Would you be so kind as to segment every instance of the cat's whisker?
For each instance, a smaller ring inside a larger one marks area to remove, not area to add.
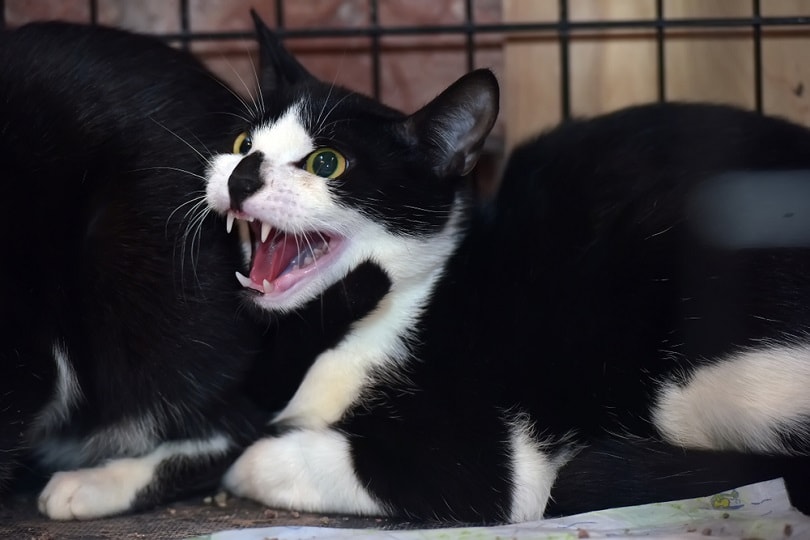
[[[252,120],[244,116],[231,112],[224,112],[220,114],[231,116],[232,116],[242,121],[246,124],[251,124]]]
[[[283,234],[280,230],[276,229],[274,229],[274,235],[271,241],[271,244],[275,244],[278,240]]]
[[[434,214],[442,216],[448,216],[452,213],[447,209],[439,209],[422,207],[410,205],[402,205],[402,207],[417,211],[422,213],[429,214]]]
[[[196,148],[190,143],[177,133],[166,126],[159,121],[154,118],[155,117],[150,116],[149,119],[163,129],[172,135],[189,148],[198,156],[206,166],[211,166],[211,160],[205,156]]]
[[[180,273],[182,282],[181,285],[185,291],[185,267],[188,238],[190,230],[193,226],[193,222],[201,208],[205,211],[205,194],[191,199],[180,205],[171,213],[166,223],[166,233],[168,236],[168,228],[171,217],[178,211],[186,205],[193,204],[183,217],[180,224],[185,223],[185,226],[179,238],[180,258]],[[193,272],[195,280],[199,280],[196,273],[196,261],[192,260]],[[191,214],[195,218],[188,219]]]
[[[185,256],[188,249],[193,274],[198,281],[197,270],[201,246],[201,236],[202,226],[212,210],[204,201],[200,202],[189,213],[191,216],[187,223],[183,238],[181,253],[182,257],[181,262],[181,267],[184,267],[185,261]]]
[[[196,173],[183,169],[174,167],[164,166],[155,166],[151,167],[148,167],[133,169],[132,172],[138,172],[154,170],[167,170],[176,172],[180,172],[198,178],[202,180],[206,180],[206,177],[200,174]]]
[[[302,252],[301,247],[301,243],[300,239],[302,239],[303,238],[307,245],[307,247],[311,247],[308,240],[304,234],[295,234],[294,236],[296,244],[296,249],[297,253],[301,254]],[[299,260],[298,262],[300,266],[303,262],[304,261]],[[299,254],[299,259],[300,259],[300,255]]]
[[[329,117],[343,101],[356,94],[353,92],[348,92],[336,102],[323,117],[322,121],[316,124],[316,128],[314,131],[316,136],[321,134],[323,130],[322,124],[326,122]],[[326,100],[324,104],[326,104]]]
[[[241,104],[250,117],[255,117],[255,111],[251,110],[250,106],[243,96],[234,91],[232,88],[216,77],[212,75],[211,78],[217,82],[221,86],[228,91],[231,95],[235,97],[237,101]],[[220,53],[221,58],[226,61],[231,68],[235,72],[233,67],[224,55],[225,54]],[[250,123],[250,121],[246,121],[246,123]]]
[[[201,195],[192,198],[182,203],[175,208],[169,215],[166,220],[165,226],[167,230],[169,223],[175,214],[183,208],[191,204],[194,205],[190,211],[192,211],[197,208],[200,203],[204,203],[206,196],[205,192],[201,192]],[[188,216],[188,212],[184,215],[184,219]]]
[[[328,128],[331,128],[333,131],[328,135],[334,134],[334,128],[338,125],[342,123],[347,123],[351,121],[350,119],[337,119],[326,124],[320,127],[316,132],[316,135],[323,136]]]
[[[332,84],[329,88],[326,98],[323,101],[322,106],[317,118],[314,122],[315,128],[314,130],[317,134],[320,130],[321,120],[323,116],[326,106],[329,101],[332,92],[334,88],[335,81],[334,79]]]
[[[266,110],[266,106],[263,93],[261,86],[261,81],[257,71],[253,56],[251,52],[251,48],[245,47],[248,57],[249,61],[256,85],[256,91],[260,108],[261,117],[265,116]]]
[[[196,134],[192,133],[191,132],[191,136],[198,142],[208,155],[212,155],[214,154],[208,147]],[[210,164],[210,160],[209,158],[209,162]]]
[[[186,224],[184,229],[183,238],[184,247],[190,235],[193,237],[193,232],[196,228],[201,227],[204,216],[206,216],[210,210],[204,203],[204,201],[198,201],[192,208],[187,211],[183,218],[183,222]]]
[[[188,210],[184,216],[184,219],[193,219],[195,212],[199,212],[201,210],[205,211],[206,213],[210,212],[210,208],[207,206],[206,201],[203,197],[203,199],[198,201],[192,208]]]
[[[237,79],[245,90],[246,94],[250,100],[252,107],[248,109],[257,118],[261,118],[264,112],[263,108],[257,100],[252,91],[246,83],[242,76],[229,60],[223,55],[221,55],[226,62]],[[247,108],[249,106],[243,99],[243,102]],[[251,59],[251,66],[253,65]]]
[[[341,58],[340,63],[335,71],[335,73],[328,90],[326,98],[323,102],[323,104],[318,116],[314,123],[316,127],[313,131],[317,134],[321,132],[321,125],[322,117],[324,122],[333,109],[324,117],[323,115],[325,108],[331,97],[333,89],[336,87],[336,82],[344,64],[346,56],[346,52],[345,49]],[[343,100],[339,100],[338,103]]]

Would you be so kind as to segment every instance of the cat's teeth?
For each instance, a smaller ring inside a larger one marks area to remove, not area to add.
[[[245,276],[239,272],[237,271],[235,274],[237,279],[243,287],[247,288],[250,287],[251,283],[251,279]]]
[[[263,285],[264,293],[268,294],[272,292],[274,288],[274,285],[267,280],[266,279],[263,281]]]
[[[267,223],[263,222],[261,226],[261,241],[262,243],[266,242],[267,238],[268,238],[271,228],[271,226]]]
[[[230,234],[233,228],[233,225],[235,220],[235,216],[232,212],[228,212],[226,215],[226,231]]]

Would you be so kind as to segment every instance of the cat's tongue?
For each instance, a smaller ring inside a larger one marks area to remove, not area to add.
[[[258,244],[254,254],[250,275],[251,280],[259,285],[265,281],[272,283],[289,267],[291,262],[299,255],[299,248],[301,240],[292,235],[282,234],[276,236],[271,234],[267,240]]]

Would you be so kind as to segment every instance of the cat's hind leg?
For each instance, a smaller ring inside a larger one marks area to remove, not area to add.
[[[745,350],[694,368],[680,381],[672,381],[662,385],[652,415],[655,426],[666,440],[675,445],[689,448],[719,450],[733,450],[772,454],[810,455],[810,344],[775,345]]]
[[[613,436],[593,443],[583,449],[560,469],[548,510],[549,516],[568,515],[609,508],[708,496],[747,485],[781,477],[785,480],[792,504],[802,512],[810,513],[810,456],[770,456],[730,451],[691,450],[678,447],[656,440],[630,437],[622,438]]]

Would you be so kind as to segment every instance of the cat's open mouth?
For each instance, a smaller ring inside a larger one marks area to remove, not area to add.
[[[342,238],[332,233],[316,231],[292,234],[255,219],[240,216],[240,227],[247,227],[251,244],[251,256],[249,276],[236,271],[236,276],[243,287],[255,290],[266,295],[275,295],[283,293],[298,283],[314,275],[332,259],[342,242]],[[234,215],[228,214],[228,231],[232,227]]]

